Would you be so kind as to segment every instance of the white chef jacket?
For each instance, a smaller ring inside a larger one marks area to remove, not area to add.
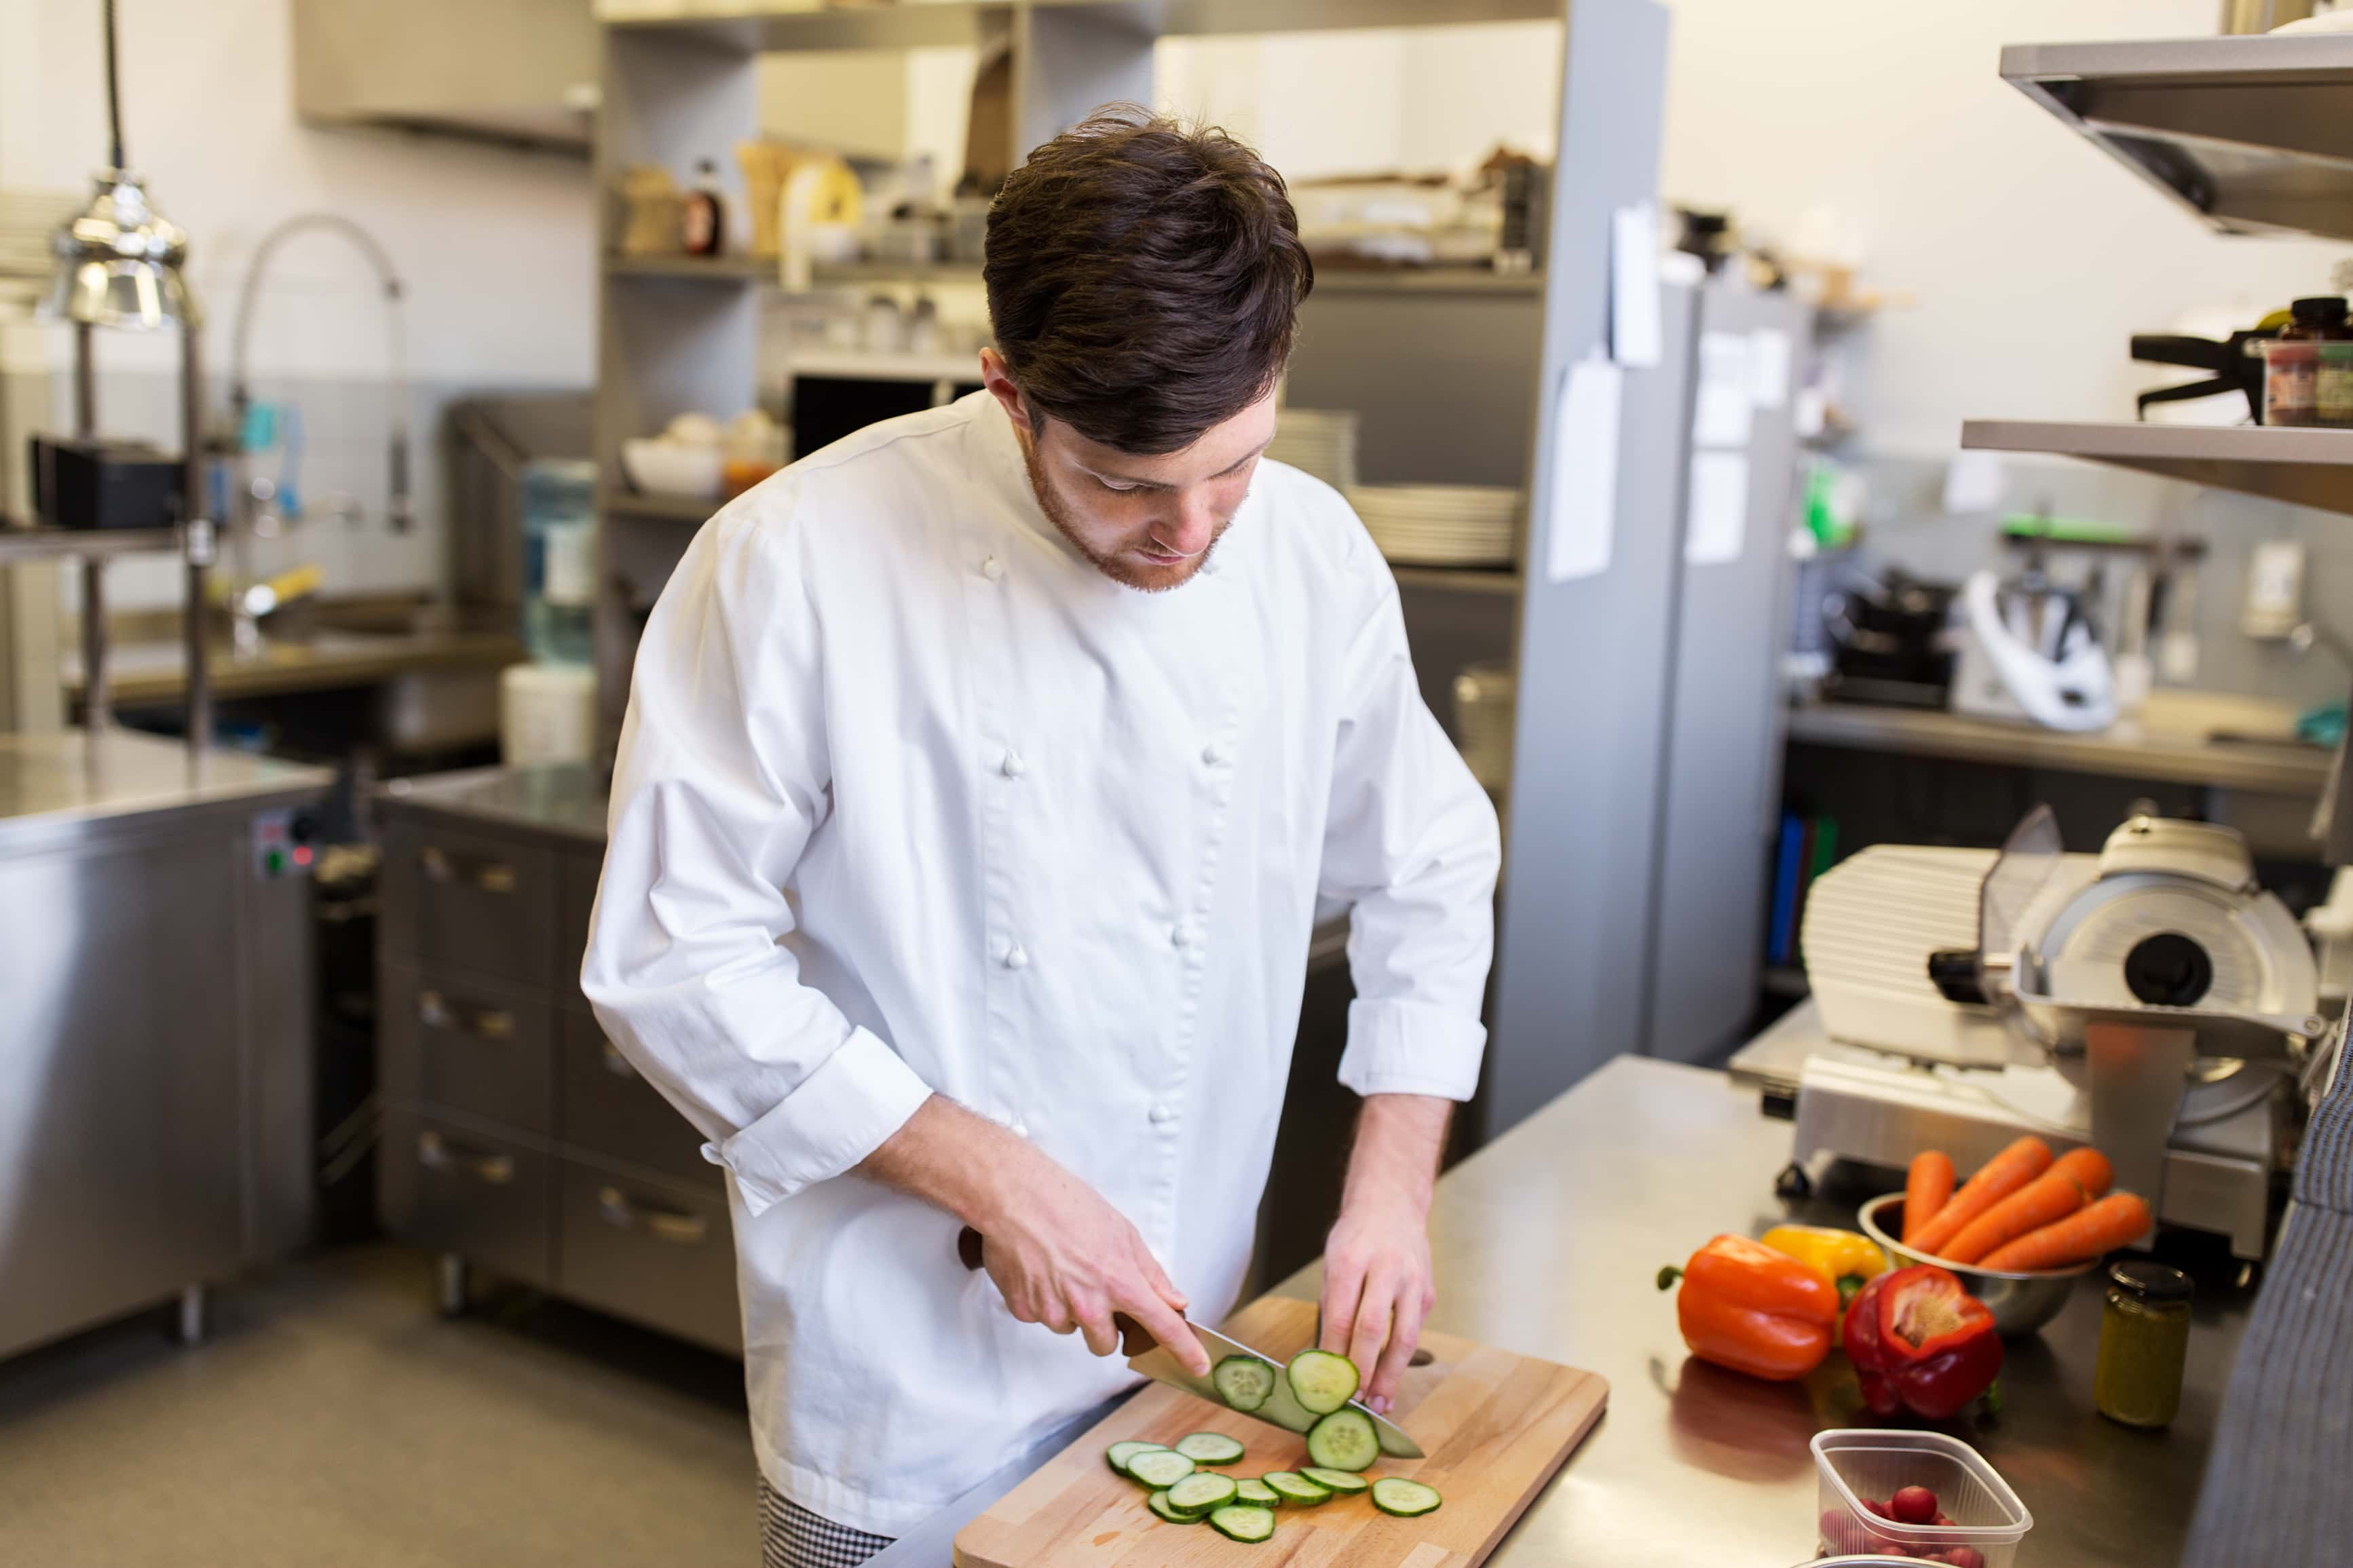
[[[1333,489],[1282,464],[1261,461],[1249,498],[1194,581],[1156,595],[1116,584],[1069,545],[1037,508],[1008,418],[987,395],[870,427],[789,468],[721,510],[693,539],[645,627],[611,792],[608,846],[582,983],[613,1043],[710,1139],[704,1153],[729,1171],[755,1455],[772,1486],[818,1515],[877,1534],[903,1531],[1060,1423],[1135,1380],[1122,1363],[1011,1317],[989,1279],[959,1265],[954,1216],[849,1173],[935,1091],[1028,1137],[1124,1213],[1208,1323],[1230,1310],[1246,1266],[1282,1104],[1318,898],[1352,903],[1354,1000],[1339,1079],[1355,1090],[1468,1098],[1477,1079],[1500,840],[1493,809],[1419,697],[1393,580],[1358,520]]]

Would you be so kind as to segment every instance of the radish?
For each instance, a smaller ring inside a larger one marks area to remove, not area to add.
[[[1912,1486],[1897,1490],[1890,1500],[1888,1516],[1899,1522],[1922,1525],[1929,1524],[1937,1519],[1940,1512],[1936,1495],[1924,1487]]]

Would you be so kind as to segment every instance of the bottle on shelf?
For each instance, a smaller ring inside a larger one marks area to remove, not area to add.
[[[682,232],[685,253],[692,256],[715,257],[724,252],[726,237],[726,201],[719,184],[716,164],[708,158],[698,163],[695,184],[684,195]]]

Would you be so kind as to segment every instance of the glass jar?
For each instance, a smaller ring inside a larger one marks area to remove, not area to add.
[[[2168,1426],[2179,1411],[2185,1371],[2193,1287],[2183,1272],[2146,1259],[2132,1259],[2111,1266],[2093,1385],[2095,1406],[2103,1415],[2127,1426],[2154,1428]]]

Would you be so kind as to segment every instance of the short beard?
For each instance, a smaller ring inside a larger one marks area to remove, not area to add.
[[[1223,527],[1197,558],[1150,573],[1119,556],[1105,556],[1091,547],[1074,525],[1070,509],[1053,488],[1042,466],[1033,440],[1016,433],[1032,492],[1042,512],[1071,546],[1103,574],[1123,586],[1146,593],[1165,592],[1184,585],[1205,565],[1222,536]]]

